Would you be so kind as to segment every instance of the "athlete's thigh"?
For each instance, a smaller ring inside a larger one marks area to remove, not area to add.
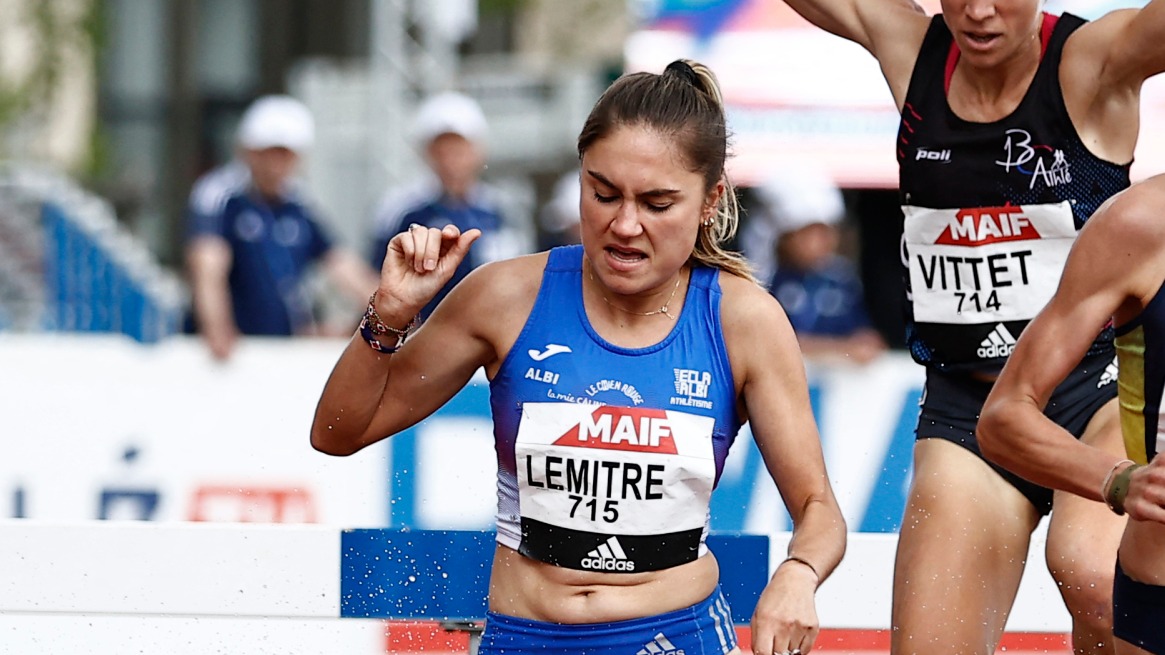
[[[1111,580],[1115,564],[1117,550],[1126,519],[1116,515],[1102,503],[1057,490],[1054,496],[1052,513],[1048,529],[1047,558],[1049,567],[1058,579],[1061,574],[1085,574],[1099,571],[1106,580]],[[1119,422],[1117,403],[1115,399],[1102,406],[1087,424],[1080,440],[1123,458],[1124,449]],[[1111,592],[1111,582],[1106,588]]]
[[[917,653],[991,653],[1001,633],[1022,575],[1031,533],[1040,516],[1028,500],[974,453],[941,439],[926,439],[916,442],[914,479],[900,533],[894,575],[892,652],[898,655]]]

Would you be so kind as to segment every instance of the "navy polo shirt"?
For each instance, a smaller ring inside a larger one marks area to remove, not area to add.
[[[781,303],[795,332],[802,334],[841,337],[848,336],[860,329],[871,325],[865,306],[860,279],[851,263],[843,258],[835,257],[817,270],[803,271],[779,265],[770,285],[770,292]]]
[[[303,283],[306,270],[332,248],[332,242],[304,205],[294,195],[271,201],[259,198],[253,190],[247,188],[234,191],[212,211],[201,211],[192,206],[189,216],[189,237],[215,236],[226,240],[232,254],[229,284],[235,320],[241,335],[293,335],[311,326],[313,321],[312,304]]]

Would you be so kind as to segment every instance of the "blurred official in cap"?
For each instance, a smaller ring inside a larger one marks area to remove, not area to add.
[[[465,95],[454,92],[445,92],[430,97],[423,102],[418,109],[413,130],[416,146],[422,154],[448,194],[463,200],[477,180],[485,163],[488,128],[485,116],[477,102]]]
[[[315,125],[309,109],[293,97],[279,95],[259,98],[243,114],[236,133],[236,159],[203,175],[195,184],[188,203],[186,258],[193,301],[188,329],[200,333],[215,360],[228,360],[241,335],[276,336],[351,333],[352,325],[329,326],[316,311],[317,294],[308,280],[315,269],[321,269],[334,289],[349,299],[354,313],[377,286],[377,275],[354,252],[334,242],[315,208],[301,196],[294,177],[302,156],[314,144]]]
[[[418,106],[410,131],[412,143],[430,170],[386,192],[374,217],[369,261],[375,269],[381,269],[391,237],[415,225],[438,229],[450,224],[455,225],[463,232],[480,228],[482,236],[459,265],[449,282],[421,312],[421,319],[426,318],[446,294],[474,268],[486,262],[515,256],[527,252],[532,239],[527,236],[533,226],[526,227],[510,212],[502,209],[512,205],[499,189],[482,181],[487,154],[486,146],[489,130],[485,115],[476,101],[462,93],[445,92],[427,97]]]
[[[244,113],[239,126],[237,138],[240,159],[247,165],[254,185],[259,192],[269,198],[277,197],[286,191],[286,186],[298,167],[302,156],[313,145],[315,132],[314,123],[311,113],[300,101],[286,95],[275,95],[259,98]]]
[[[841,235],[840,225],[847,212],[840,189],[826,174],[809,169],[785,170],[755,189],[763,207],[762,214],[770,226],[775,244],[775,270],[768,280],[770,292],[782,305],[797,336],[803,354],[812,359],[837,359],[855,364],[863,364],[872,360],[885,350],[885,343],[871,325],[865,305],[863,289],[854,264],[840,252]]]
[[[755,190],[764,207],[764,219],[770,222],[776,249],[776,264],[811,270],[820,262],[833,256],[838,249],[840,236],[837,227],[845,216],[846,211],[841,191],[829,177],[822,172],[804,169],[790,169],[773,176]]]

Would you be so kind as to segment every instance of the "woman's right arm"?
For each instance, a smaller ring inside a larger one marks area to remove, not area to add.
[[[914,0],[785,0],[790,7],[809,22],[831,33],[861,45],[877,59],[894,96],[897,106],[901,107],[918,52],[931,20]]]
[[[756,445],[792,519],[793,529],[786,560],[779,565],[757,602],[752,622],[753,650],[760,653],[810,652],[819,630],[814,594],[817,588],[841,561],[846,545],[846,524],[827,473],[816,423],[812,413],[804,365],[792,327],[776,299],[752,283],[722,274],[722,318],[731,364]]]
[[[482,336],[481,304],[488,296],[489,271],[479,270],[464,279],[399,351],[391,354],[374,351],[359,333],[352,338],[329,377],[318,403],[311,431],[311,443],[316,450],[335,455],[347,455],[413,425],[435,411],[465,385],[477,369],[495,356],[490,341]],[[456,227],[447,226],[442,230],[420,228],[403,232],[391,240],[373,303],[383,323],[392,328],[403,328],[448,281],[480,232],[474,229],[462,235]]]

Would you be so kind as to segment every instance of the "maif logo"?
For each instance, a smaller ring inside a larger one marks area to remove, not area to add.
[[[670,423],[665,410],[645,408],[631,408],[612,406],[599,406],[577,426],[573,427],[555,441],[556,445],[640,452],[652,452],[670,454],[677,453]]]
[[[1041,239],[1041,236],[1021,207],[1007,205],[1000,207],[971,208],[959,210],[934,243],[942,245],[977,246],[1000,242]]]

